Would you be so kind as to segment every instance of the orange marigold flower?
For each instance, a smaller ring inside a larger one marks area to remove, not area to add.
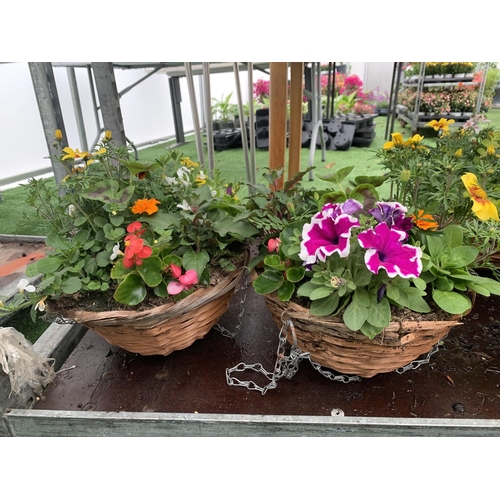
[[[140,199],[135,202],[131,209],[131,211],[135,214],[148,213],[146,214],[151,215],[159,210],[157,206],[160,202],[154,198],[152,199]]]
[[[412,220],[415,225],[419,228],[423,230],[429,230],[434,231],[438,228],[438,224],[432,215],[424,213],[424,210],[419,210],[417,215],[412,215]]]

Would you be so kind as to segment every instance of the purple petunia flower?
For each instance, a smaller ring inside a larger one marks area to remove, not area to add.
[[[406,207],[396,202],[377,202],[376,207],[368,211],[378,222],[385,222],[388,226],[400,230],[407,232],[412,228],[413,224],[411,218],[404,215],[407,211]]]
[[[344,203],[340,204],[336,203],[335,204],[329,203],[323,206],[321,213],[322,217],[330,217],[334,219],[340,215],[344,214],[353,215],[357,211],[363,208],[362,204],[356,200],[352,199],[347,199]]]
[[[350,249],[350,244],[351,228],[359,226],[358,220],[350,215],[346,214],[337,215],[333,211],[329,217],[328,215],[333,206],[325,206],[323,211],[315,215],[309,224],[304,224],[302,233],[301,250],[298,256],[307,264],[314,264],[318,259],[324,262],[326,258],[336,252],[342,257],[349,255]]]
[[[360,233],[358,239],[360,246],[367,250],[365,254],[365,262],[369,270],[377,275],[381,268],[385,269],[389,277],[394,277],[398,275],[404,278],[418,277],[422,270],[422,251],[420,248],[401,243],[407,236],[405,232],[390,228],[386,222],[382,222],[373,229],[369,229]]]

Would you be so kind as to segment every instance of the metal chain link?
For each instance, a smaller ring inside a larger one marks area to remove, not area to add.
[[[223,336],[231,338],[235,338],[238,333],[240,332],[246,305],[247,292],[249,284],[248,281],[249,272],[248,269],[245,269],[243,283],[238,285],[233,296],[233,300],[241,292],[243,292],[242,298],[236,302],[234,307],[240,307],[240,311],[237,316],[238,322],[232,331],[226,328],[219,323],[213,326],[214,329],[220,332]]]
[[[277,382],[282,378],[291,379],[298,371],[300,362],[304,359],[308,359],[314,368],[320,373],[331,380],[345,383],[362,380],[359,376],[336,375],[328,371],[323,370],[321,365],[311,360],[309,352],[303,352],[297,345],[294,325],[291,320],[283,320],[279,335],[279,339],[276,360],[273,372],[267,371],[260,363],[254,364],[246,364],[242,362],[232,368],[226,369],[226,380],[229,385],[240,386],[245,387],[250,390],[258,390],[263,396],[270,389],[277,388]],[[251,370],[262,374],[271,382],[262,388],[253,381],[242,381],[235,377],[230,376],[232,373],[243,372],[247,370]],[[293,344],[288,355],[286,354],[287,334],[289,328],[293,338]]]
[[[439,351],[439,346],[440,342],[438,342],[431,350],[424,359],[419,360],[415,360],[411,362],[407,365],[398,369],[394,370],[396,373],[401,374],[409,370],[414,370],[418,368],[424,364],[428,364],[432,355]],[[447,337],[443,337],[442,341],[443,339]]]
[[[260,363],[250,364],[240,363],[234,367],[226,369],[226,380],[228,385],[245,387],[249,390],[257,390],[264,396],[269,389],[275,389],[279,380],[284,377],[290,379],[297,373],[301,360],[308,359],[314,369],[327,378],[333,381],[347,383],[363,380],[361,376],[338,375],[326,370],[318,363],[312,360],[310,352],[303,352],[297,345],[294,325],[291,320],[283,320],[279,335],[279,340],[276,360],[273,372],[267,371]],[[271,382],[262,388],[253,381],[243,381],[231,376],[231,374],[245,371],[250,370],[261,374]],[[402,374],[409,370],[414,370],[425,364],[429,363],[431,358],[439,349],[439,343],[437,343],[426,356],[423,360],[415,360],[403,367],[394,370],[395,373]],[[290,351],[288,355],[285,354],[285,345],[287,342],[287,329],[290,329],[293,339],[293,346],[290,346]]]

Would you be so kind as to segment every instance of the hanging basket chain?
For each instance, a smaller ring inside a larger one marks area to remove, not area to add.
[[[446,338],[445,336],[442,340],[435,345],[433,347],[429,352],[424,359],[419,360],[415,360],[403,367],[393,370],[400,375],[409,370],[414,370],[418,368],[424,364],[429,364],[431,356],[439,351],[439,344]]]
[[[213,326],[214,329],[220,332],[223,336],[231,338],[235,338],[238,333],[240,332],[246,305],[247,292],[249,284],[248,281],[249,272],[246,267],[245,271],[242,284],[239,284],[236,289],[233,297],[233,301],[241,291],[242,295],[240,301],[235,301],[235,307],[239,307],[240,311],[237,317],[237,323],[232,332],[223,326],[219,323]]]
[[[260,363],[252,364],[246,364],[242,362],[232,368],[226,369],[226,380],[228,385],[245,387],[249,390],[254,390],[259,391],[264,396],[268,390],[277,388],[277,382],[282,378],[290,379],[297,373],[301,360],[308,359],[314,369],[322,375],[330,380],[344,383],[348,383],[362,380],[362,377],[356,375],[352,376],[340,374],[336,374],[324,369],[320,364],[312,360],[310,352],[303,352],[297,345],[294,323],[289,319],[285,320],[282,319],[282,326],[279,333],[279,340],[275,365],[273,372],[267,371]],[[250,380],[241,380],[231,375],[234,373],[238,373],[250,370],[261,374],[271,382],[263,387]],[[413,370],[418,368],[422,365],[430,362],[430,358],[439,350],[439,342],[431,350],[423,359],[414,361],[403,367],[394,370],[395,373],[401,374],[409,370]],[[286,354],[287,334],[289,328],[293,338],[293,344],[290,348],[289,355]]]

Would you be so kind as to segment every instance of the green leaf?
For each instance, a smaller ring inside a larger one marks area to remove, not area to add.
[[[278,254],[274,254],[272,255],[268,255],[264,260],[264,265],[265,265],[272,268],[276,270],[285,271],[286,269],[285,262],[281,260],[281,259]]]
[[[420,290],[425,290],[427,285],[425,281],[419,277],[415,278],[413,278],[413,282],[416,288]]]
[[[322,299],[313,301],[311,304],[310,309],[311,314],[318,316],[328,316],[334,313],[338,306],[339,302],[339,298],[338,294],[334,293]]]
[[[60,287],[62,292],[66,294],[73,294],[77,292],[81,289],[82,284],[80,279],[75,277],[72,277],[62,282]]]
[[[246,221],[234,221],[234,219],[230,217],[225,217],[222,219],[214,221],[214,229],[219,235],[224,237],[228,234],[240,240],[256,235],[258,231],[253,225]]]
[[[200,277],[209,261],[210,261],[210,257],[208,253],[204,250],[197,252],[193,250],[189,250],[184,253],[183,258],[183,266],[185,270],[194,269],[196,272],[198,277]]]
[[[111,253],[106,251],[100,251],[96,256],[96,262],[99,267],[106,267],[112,262],[110,259]]]
[[[35,264],[37,269],[39,273],[45,274],[54,272],[58,270],[65,261],[65,259],[56,257],[49,257],[38,260]]]
[[[380,329],[386,328],[390,324],[391,318],[391,310],[389,302],[383,297],[378,303],[375,296],[375,299],[370,306],[367,321],[372,325]]]
[[[336,291],[331,287],[321,286],[320,286],[316,287],[314,291],[310,294],[310,299],[314,301],[328,296]]]
[[[317,285],[316,285],[310,281],[308,281],[300,286],[297,291],[297,295],[300,296],[310,297],[311,293],[317,288]]]
[[[46,241],[46,245],[49,247],[59,250],[65,250],[69,248],[71,244],[69,241],[59,235],[58,233],[54,232],[50,232],[47,236]]]
[[[119,285],[115,291],[114,296],[115,300],[120,303],[131,306],[137,305],[144,300],[147,294],[147,290],[141,277],[135,273],[129,273]]]
[[[447,244],[451,248],[458,247],[463,245],[463,232],[462,228],[456,225],[452,224],[447,226],[444,230],[444,244]]]
[[[330,175],[324,176],[317,176],[321,179],[330,182],[339,184],[351,173],[354,168],[354,166],[348,166],[350,167],[345,167],[336,171],[336,172]]]
[[[405,292],[408,300],[407,301],[406,307],[416,312],[425,313],[430,312],[430,308],[426,301],[423,299],[423,295],[425,295],[425,293],[413,287],[405,288]]]
[[[254,280],[253,285],[256,292],[260,294],[268,294],[274,292],[280,288],[284,281],[284,277],[282,272],[274,271],[265,271],[261,274]]]
[[[479,254],[479,249],[474,247],[468,246],[459,246],[451,249],[451,260],[446,261],[447,267],[451,267],[458,268],[464,267],[474,262]]]
[[[296,283],[300,281],[304,278],[305,274],[305,268],[301,266],[299,267],[290,267],[290,268],[286,270],[286,274],[287,280],[291,282]]]
[[[432,294],[432,298],[440,308],[447,312],[451,314],[462,314],[471,308],[472,305],[470,299],[465,295],[461,294],[451,291],[443,291],[434,289]]]
[[[445,277],[437,277],[434,283],[435,288],[436,288],[443,291],[449,291],[453,290],[453,283],[450,281]]]
[[[361,333],[362,333],[370,339],[372,339],[376,337],[383,329],[384,328],[379,328],[371,324],[367,321],[362,325],[360,329]]]
[[[180,223],[180,219],[179,216],[172,213],[160,212],[156,212],[156,213],[148,217],[147,221],[151,228],[156,232],[160,232],[169,228],[170,227],[179,227]]]
[[[86,230],[82,230],[75,234],[72,239],[73,242],[78,245],[81,245],[88,241],[90,232]]]
[[[121,226],[121,225],[124,221],[124,217],[120,215],[116,215],[118,216],[111,216],[110,218],[110,222],[116,227]]]
[[[127,268],[123,265],[123,259],[119,259],[115,264],[111,270],[110,276],[114,279],[119,279],[124,278],[124,277],[132,272],[131,269]]]
[[[154,287],[160,284],[163,278],[161,273],[162,267],[162,263],[161,259],[155,256],[151,256],[151,257],[144,259],[141,265],[137,267],[137,271],[143,279],[146,284],[151,287]]]
[[[361,328],[364,323],[368,318],[368,309],[361,300],[359,300],[356,294],[354,294],[351,303],[347,307],[345,311],[343,316],[343,320],[347,327],[353,331],[357,331]]]
[[[278,298],[282,301],[289,301],[295,290],[295,285],[289,281],[285,281],[282,285],[277,291]]]

